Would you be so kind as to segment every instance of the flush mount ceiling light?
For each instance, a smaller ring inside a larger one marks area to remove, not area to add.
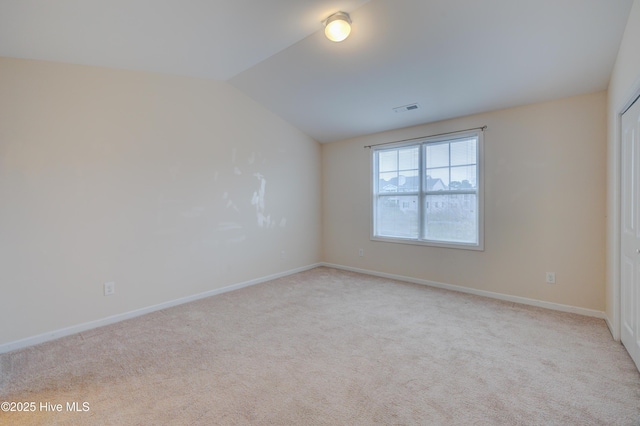
[[[345,12],[338,12],[328,17],[324,22],[325,28],[325,34],[328,39],[335,42],[341,42],[349,36],[351,29],[351,20],[349,15]]]

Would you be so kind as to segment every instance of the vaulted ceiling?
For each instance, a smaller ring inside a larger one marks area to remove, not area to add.
[[[633,0],[218,0],[0,0],[0,56],[46,60],[225,80],[318,141],[325,142],[476,113],[597,91],[606,89]],[[325,39],[320,21],[337,10],[349,12],[353,21],[351,36],[340,44]],[[419,109],[396,114],[392,108],[417,102]]]

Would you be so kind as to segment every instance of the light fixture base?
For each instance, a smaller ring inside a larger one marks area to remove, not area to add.
[[[331,15],[323,21],[325,28],[325,34],[328,39],[335,42],[340,42],[347,38],[350,33],[352,21],[348,13],[340,11]]]

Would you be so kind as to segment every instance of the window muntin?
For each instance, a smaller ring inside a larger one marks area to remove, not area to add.
[[[482,221],[481,162],[482,133],[478,132],[452,135],[446,138],[425,139],[405,144],[373,148],[373,164],[374,170],[372,239],[482,250]]]

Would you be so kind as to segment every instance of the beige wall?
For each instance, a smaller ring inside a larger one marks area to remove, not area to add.
[[[619,224],[620,212],[619,208],[620,182],[619,176],[620,170],[620,152],[619,148],[620,114],[634,96],[640,94],[640,38],[640,0],[635,0],[630,13],[609,85],[607,118],[608,122],[608,160],[607,167],[608,171],[607,200],[607,276],[606,299],[606,313],[610,326],[615,337],[619,339],[619,239],[620,231]]]
[[[601,92],[567,99],[498,111],[342,141],[322,146],[323,193],[323,260],[329,263],[410,277],[600,311],[604,310],[605,270],[606,93]],[[370,241],[370,151],[362,147],[366,145],[470,128],[487,124],[484,141],[485,211],[485,250],[480,252]],[[557,285],[546,284],[546,271],[556,272]],[[358,257],[358,248],[364,248],[364,257]]]
[[[224,82],[34,61],[0,58],[0,345],[17,340],[316,263],[320,260],[320,145]],[[116,282],[116,295],[103,297],[103,282]]]

